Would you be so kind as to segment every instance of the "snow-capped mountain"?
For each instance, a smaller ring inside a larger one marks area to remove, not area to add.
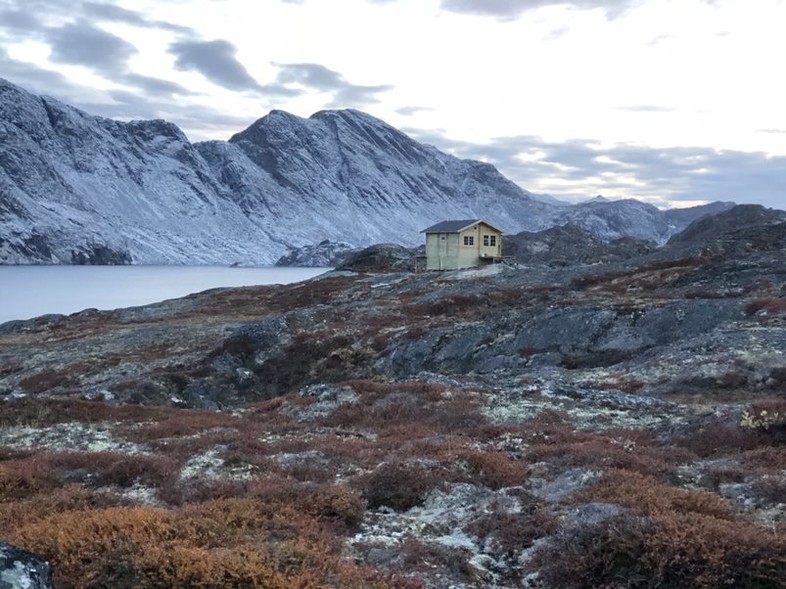
[[[627,204],[601,203],[567,206],[534,198],[487,163],[458,159],[414,140],[378,119],[354,110],[320,111],[306,120],[278,110],[270,113],[228,140],[192,144],[176,126],[163,120],[122,122],[92,116],[49,97],[38,97],[0,78],[0,263],[240,263],[269,264],[293,248],[329,240],[361,247],[378,241],[414,245],[421,243],[420,229],[448,218],[484,218],[510,233],[539,230],[571,221],[606,239],[628,234],[662,241],[689,222],[669,225],[656,208],[632,201]],[[637,209],[619,222],[610,220],[621,208]]]

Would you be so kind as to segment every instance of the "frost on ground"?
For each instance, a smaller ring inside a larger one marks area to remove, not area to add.
[[[6,426],[0,427],[0,446],[17,449],[34,450],[46,449],[52,451],[103,452],[114,452],[135,455],[149,454],[150,450],[143,445],[116,438],[111,432],[112,428],[117,425],[108,423],[100,424],[72,422],[56,424],[44,428],[27,426]]]
[[[246,464],[240,465],[228,464],[223,456],[228,448],[219,446],[211,449],[204,453],[191,458],[182,466],[179,477],[181,481],[196,478],[212,480],[224,480],[247,481],[257,476],[257,470],[254,466]]]
[[[482,586],[491,588],[510,584],[500,585],[506,577],[510,577],[514,564],[498,552],[493,536],[479,537],[472,526],[486,518],[520,513],[522,509],[521,496],[527,493],[521,488],[508,488],[496,491],[470,484],[456,484],[444,490],[439,489],[431,492],[423,504],[402,513],[383,508],[367,515],[359,531],[347,542],[351,554],[359,555],[379,566],[392,569],[405,568],[404,561],[418,551],[431,557],[416,566],[434,567],[435,571],[428,586],[464,588]],[[452,570],[449,554],[455,551],[470,569]]]

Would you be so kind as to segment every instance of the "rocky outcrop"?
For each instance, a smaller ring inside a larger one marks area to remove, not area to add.
[[[4,542],[0,542],[0,589],[52,589],[50,564],[35,555],[19,549]]]
[[[577,225],[568,224],[536,232],[522,232],[504,238],[504,255],[524,264],[543,263],[557,266],[562,265],[601,263],[623,261],[633,257],[643,256],[654,251],[657,243],[631,238],[621,238],[606,242],[594,236]]]
[[[416,272],[418,268],[418,256],[425,256],[425,248],[407,248],[394,244],[377,244],[361,250],[349,253],[336,268],[338,270],[373,273]]]
[[[325,240],[315,245],[308,245],[298,248],[293,248],[286,254],[276,261],[276,266],[291,267],[335,267],[342,263],[347,256],[357,250],[349,244],[344,242],[332,242],[329,240]]]
[[[702,217],[692,223],[682,231],[671,238],[668,242],[668,249],[697,250],[701,248],[711,248],[722,247],[724,242],[729,242],[730,246],[740,241],[739,237],[735,237],[735,233],[756,228],[764,228],[771,227],[786,223],[786,211],[765,208],[760,205],[738,205],[717,214]]]

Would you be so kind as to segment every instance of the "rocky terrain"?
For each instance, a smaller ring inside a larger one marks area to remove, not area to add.
[[[609,202],[599,199],[573,207],[530,194],[500,174],[491,164],[457,158],[418,142],[380,120],[355,110],[320,111],[307,119],[274,110],[228,140],[191,143],[176,125],[162,120],[121,122],[90,115],[50,97],[35,96],[0,78],[0,264],[272,264],[295,248],[317,248],[326,240],[356,248],[383,242],[412,246],[422,242],[421,229],[448,218],[485,218],[510,234],[574,223],[604,242],[626,236],[662,242],[700,216],[728,209],[733,203],[718,203],[677,211],[664,211],[634,200]]]
[[[49,565],[34,555],[16,548],[0,541],[0,589],[49,589],[51,585],[51,573]]]
[[[653,251],[646,247],[627,259],[563,261],[544,259],[445,273],[409,272],[412,251],[380,245],[348,258],[340,269],[299,284],[214,290],[145,307],[44,317],[0,326],[0,539],[51,561],[56,587],[541,587],[784,587],[786,562],[786,225],[778,212],[739,206],[717,219],[711,237],[698,221],[668,245]],[[522,237],[522,249],[537,252],[535,240]]]

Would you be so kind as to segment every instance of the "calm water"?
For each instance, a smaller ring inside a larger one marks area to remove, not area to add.
[[[325,268],[281,268],[277,267],[235,268],[219,266],[0,266],[0,323],[17,319],[26,319],[45,314],[56,313],[68,314],[89,308],[96,308],[104,310],[141,305],[179,297],[217,287],[292,283],[310,278],[329,270]]]

